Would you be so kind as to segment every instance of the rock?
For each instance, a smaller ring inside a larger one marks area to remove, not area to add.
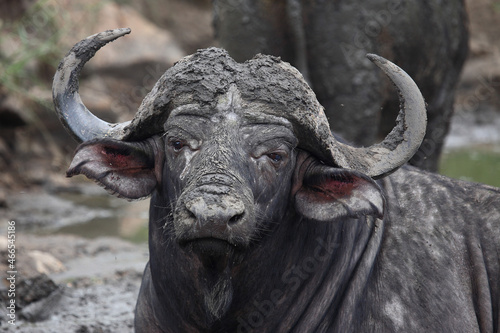
[[[130,67],[138,63],[151,64],[158,63],[170,66],[181,58],[185,54],[180,48],[170,33],[166,30],[161,29],[146,20],[135,10],[127,6],[120,6],[115,3],[109,3],[100,10],[98,23],[94,28],[95,31],[103,31],[111,28],[120,27],[129,27],[133,30],[131,34],[123,38],[122,43],[117,42],[111,47],[103,48],[100,52],[100,56],[95,60],[90,68],[103,69],[107,70],[114,67]]]
[[[189,54],[193,53],[198,49],[214,46],[214,38],[212,0],[192,0],[188,1],[182,0],[161,0],[161,6],[158,5],[158,1],[150,0],[138,0],[130,3],[131,5],[153,23],[172,32],[178,42],[185,51]]]
[[[63,272],[66,269],[62,262],[57,259],[52,255],[48,253],[39,251],[38,250],[28,251],[28,257],[33,261],[33,265],[38,273],[43,274],[47,274]]]
[[[36,301],[23,308],[20,314],[20,318],[24,319],[30,322],[37,322],[47,320],[52,314],[56,307],[59,303],[63,295],[63,288],[57,288],[44,298]]]
[[[40,274],[33,277],[21,279],[17,282],[16,288],[17,304],[19,307],[23,308],[27,306],[32,303],[36,302],[49,296],[53,292],[58,289],[58,287],[53,280],[49,278],[46,274]]]
[[[26,114],[22,112],[25,107],[20,100],[15,98],[11,94],[0,99],[0,126],[3,130],[8,128],[10,129],[27,125],[28,122],[26,118]]]
[[[104,47],[85,65],[80,84],[80,94],[87,107],[97,116],[109,122],[122,122],[132,118],[145,95],[149,92],[161,75],[185,54],[173,36],[169,31],[158,27],[143,17],[138,11],[127,5],[120,5],[111,1],[104,1],[93,0],[83,3],[57,1],[59,11],[64,11],[74,21],[71,25],[66,22],[59,23],[62,28],[72,32],[65,34],[60,43],[60,59],[78,41],[88,36],[105,30],[123,27],[128,27],[132,30],[131,34],[125,36]],[[83,24],[73,24],[79,21]]]
[[[8,206],[6,198],[6,195],[4,191],[0,191],[0,208],[7,208]]]
[[[54,283],[45,273],[34,277],[24,278],[20,275],[16,275],[15,304],[20,318],[32,322],[46,320],[54,310],[58,304],[63,293],[63,289]],[[10,296],[7,295],[6,289],[2,289],[0,296],[3,310],[7,304],[10,304]]]
[[[498,33],[498,26],[500,22],[500,12],[498,7],[498,3],[490,0],[465,0],[469,20],[470,42],[470,54],[469,59],[480,57],[494,53],[500,44],[500,36]]]
[[[110,29],[125,27],[131,28],[132,33],[112,43],[112,47],[107,46],[100,50],[84,69],[88,71],[104,71],[109,74],[110,70],[115,72],[111,74],[126,78],[131,74],[130,67],[139,64],[151,64],[157,63],[170,66],[185,54],[169,31],[162,29],[151,23],[132,7],[125,5],[120,5],[112,1],[106,1],[92,0],[81,3],[67,1],[49,0],[47,6],[54,6],[69,17],[68,21],[61,21],[58,25],[63,29],[69,30],[62,39],[60,45],[68,50],[79,40],[96,33]]]

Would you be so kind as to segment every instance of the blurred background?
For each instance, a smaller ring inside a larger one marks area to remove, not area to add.
[[[132,204],[109,197],[105,192],[82,177],[67,180],[65,173],[77,144],[65,131],[54,113],[51,92],[52,79],[59,62],[76,42],[94,33],[117,27],[131,27],[132,33],[99,51],[85,67],[80,82],[80,93],[85,104],[99,117],[110,122],[121,122],[132,118],[142,100],[165,70],[182,57],[202,48],[217,45],[213,24],[212,0],[99,0],[81,1],[57,0],[0,0],[0,218],[4,224],[7,218],[23,221],[21,228],[51,233],[55,230],[91,236],[120,234],[125,238],[146,240],[147,201]],[[488,0],[466,0],[466,5],[469,22],[469,54],[459,83],[455,106],[455,113],[440,164],[439,172],[453,177],[500,186],[500,33],[500,1]],[[127,222],[124,216],[137,220]]]
[[[147,241],[148,200],[131,203],[108,196],[104,191],[80,176],[72,179],[65,178],[65,173],[77,145],[61,126],[53,110],[51,91],[52,79],[59,62],[75,43],[92,34],[117,27],[130,27],[133,33],[104,48],[86,65],[80,81],[80,93],[86,106],[102,119],[111,122],[121,122],[132,118],[142,100],[165,70],[182,57],[202,48],[218,45],[212,23],[212,0],[96,0],[82,1],[58,0],[0,0],[0,227],[2,240],[8,220],[16,220],[19,232],[26,233],[26,260],[42,260],[27,256],[33,249],[47,248],[47,243],[53,244],[55,234],[72,235],[89,239],[105,236],[117,237],[141,244]],[[440,173],[453,177],[500,186],[500,1],[488,0],[466,0],[470,34],[469,53],[459,84],[454,117],[440,164]],[[64,266],[65,257],[52,254]],[[139,267],[147,260],[141,257]],[[53,274],[57,268],[47,270]],[[1,252],[6,247],[0,243]]]

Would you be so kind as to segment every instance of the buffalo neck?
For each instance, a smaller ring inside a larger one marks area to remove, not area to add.
[[[238,253],[225,270],[207,271],[194,254],[183,251],[167,231],[159,229],[158,221],[164,221],[164,216],[171,216],[168,208],[157,204],[153,196],[150,220],[150,249],[151,289],[143,297],[151,298],[147,302],[154,305],[155,320],[164,331],[236,331],[240,332],[327,331],[352,319],[361,308],[360,304],[364,288],[375,261],[381,241],[382,221],[371,217],[330,222],[316,222],[302,219],[291,209],[281,221],[276,222],[274,230],[258,237],[253,245],[242,253]],[[216,318],[207,311],[207,288],[221,295],[215,295],[214,300],[228,303],[220,317]]]

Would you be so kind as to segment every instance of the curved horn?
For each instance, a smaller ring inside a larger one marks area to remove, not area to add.
[[[52,91],[56,112],[60,120],[71,135],[79,142],[86,141],[100,137],[109,137],[119,139],[123,136],[123,129],[129,122],[114,124],[108,123],[93,115],[85,106],[82,101],[78,92],[79,86],[78,78],[83,67],[88,60],[92,58],[99,49],[108,43],[124,35],[128,34],[131,30],[127,28],[110,30],[90,36],[76,44],[73,47],[60,64],[54,78]]]
[[[380,67],[396,86],[400,95],[401,108],[395,126],[382,142],[365,148],[356,148],[337,141],[333,148],[335,161],[340,167],[354,169],[362,172],[373,178],[380,178],[391,173],[409,160],[418,150],[425,136],[427,120],[425,102],[417,86],[407,73],[391,62],[379,56],[372,54],[366,56],[379,67]]]

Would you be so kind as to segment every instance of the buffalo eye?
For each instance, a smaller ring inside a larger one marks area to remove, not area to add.
[[[185,145],[185,144],[182,140],[174,139],[170,141],[170,145],[172,146],[173,150],[177,152],[181,150]]]
[[[271,153],[267,155],[272,161],[276,163],[280,163],[283,159],[283,156],[281,154],[275,153]]]

